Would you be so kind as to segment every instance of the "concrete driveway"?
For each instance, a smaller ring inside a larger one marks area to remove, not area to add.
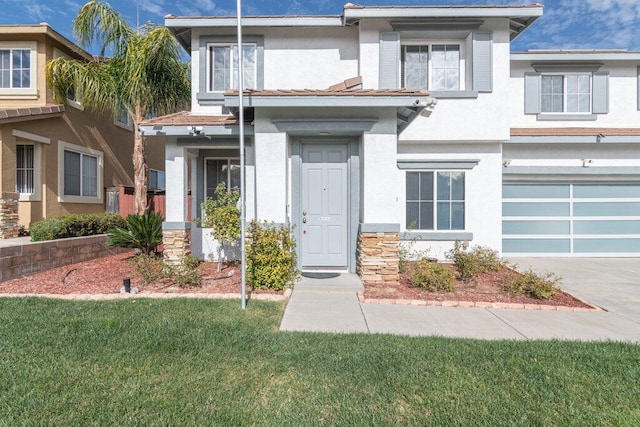
[[[640,258],[514,258],[508,260],[513,264],[517,264],[519,270],[526,270],[530,268],[537,272],[553,272],[562,277],[561,288],[575,296],[615,314],[640,324]]]

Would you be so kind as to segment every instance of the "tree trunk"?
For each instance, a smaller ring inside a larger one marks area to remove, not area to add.
[[[147,213],[148,210],[147,197],[148,167],[146,162],[145,147],[146,143],[145,139],[138,130],[138,126],[141,120],[137,117],[134,121],[134,144],[133,157],[134,179],[134,208],[136,213],[141,215]]]

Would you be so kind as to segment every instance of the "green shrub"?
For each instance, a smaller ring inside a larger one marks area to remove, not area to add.
[[[170,267],[170,275],[175,284],[182,286],[200,286],[200,275],[197,269],[200,261],[196,256],[185,256],[182,260],[180,265]]]
[[[506,291],[513,295],[523,295],[539,299],[549,299],[559,292],[557,285],[561,279],[561,278],[552,273],[548,273],[541,275],[537,274],[530,270],[529,271],[521,274],[504,286],[505,291]]]
[[[162,226],[163,218],[160,213],[148,213],[141,215],[129,215],[126,220],[125,227],[118,227],[110,231],[108,235],[107,245],[111,247],[119,247],[139,249],[143,253],[148,255],[152,253],[158,245],[162,244]]]
[[[415,249],[416,240],[409,240],[400,242],[399,249],[399,273],[406,273],[411,265],[413,261],[419,260],[423,258],[428,258],[429,253],[429,249],[421,250]]]
[[[202,203],[203,219],[200,221],[203,227],[212,228],[211,236],[218,241],[218,272],[221,272],[222,261],[223,245],[235,242],[241,234],[241,229],[240,212],[236,206],[240,196],[239,190],[235,187],[227,192],[225,182],[220,182],[215,190],[215,197],[208,199]]]
[[[425,259],[421,259],[413,264],[409,272],[409,280],[412,285],[434,292],[440,291],[447,292],[453,292],[455,288],[455,275],[453,271],[445,265]]]
[[[453,261],[462,280],[469,280],[478,274],[493,271],[498,271],[506,267],[506,263],[500,260],[497,251],[484,246],[475,246],[466,251],[464,245],[460,242],[455,242],[454,248],[447,253],[447,258]]]
[[[248,231],[248,239],[246,251],[247,273],[247,280],[254,289],[269,289],[280,290],[292,286],[298,274],[297,267],[297,258],[295,248],[295,241],[292,237],[289,229],[281,226],[276,226],[272,223],[254,221],[250,223]]]
[[[141,277],[144,284],[147,285],[155,281],[169,276],[170,271],[167,267],[162,257],[155,254],[147,254],[141,253],[130,259],[130,261],[133,265],[135,270]]]
[[[43,241],[63,238],[88,236],[107,233],[111,230],[117,227],[122,227],[126,224],[124,219],[117,214],[105,213],[97,213],[93,214],[75,214],[49,218],[35,222],[30,225],[31,241]]]

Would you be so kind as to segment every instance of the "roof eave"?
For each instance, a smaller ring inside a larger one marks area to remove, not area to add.
[[[412,107],[419,106],[426,102],[428,95],[389,96],[346,96],[342,95],[336,96],[255,96],[245,95],[243,99],[243,106],[248,107],[345,107],[360,107],[364,108],[369,107]],[[224,105],[229,108],[235,108],[239,107],[238,95],[225,95]]]

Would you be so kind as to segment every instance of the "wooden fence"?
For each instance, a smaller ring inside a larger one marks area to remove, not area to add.
[[[106,208],[107,212],[118,213],[124,218],[131,214],[135,214],[134,205],[134,187],[120,185],[116,187],[111,187],[107,189],[107,197]],[[164,191],[147,191],[147,200],[150,212],[159,212],[166,218],[166,197]],[[190,194],[186,196],[188,198],[187,221],[191,221],[191,210],[192,198]]]

